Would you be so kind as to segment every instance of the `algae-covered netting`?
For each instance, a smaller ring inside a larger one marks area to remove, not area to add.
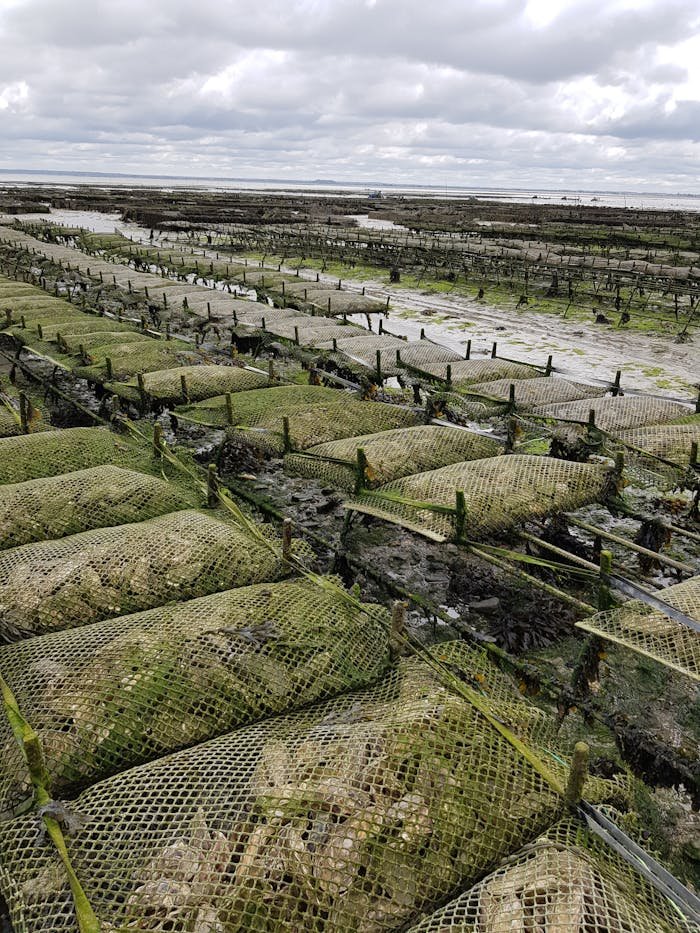
[[[50,426],[49,421],[49,413],[42,402],[34,395],[19,390],[14,386],[10,385],[0,388],[0,438],[8,437],[48,430]]]
[[[700,632],[640,600],[632,600],[613,610],[599,613],[578,623],[579,627],[653,658],[661,663],[700,681]],[[678,584],[666,588],[654,595],[659,599],[700,625],[700,577],[696,576]]]
[[[46,431],[40,433],[0,439],[0,484],[11,483],[21,483],[29,480],[52,476],[104,464],[112,464],[141,470],[155,467],[155,460],[144,447],[126,437],[99,427],[91,428],[85,427]]]
[[[493,380],[506,379],[530,379],[540,377],[543,373],[535,367],[498,358],[476,359],[461,360],[450,364],[436,363],[427,364],[418,368],[426,373],[451,382],[455,387],[459,387]]]
[[[347,438],[311,447],[304,453],[295,453],[285,456],[285,467],[290,473],[318,479],[350,491],[355,488],[358,478],[358,470],[362,470],[363,485],[373,488],[394,479],[446,465],[453,462],[484,458],[502,453],[502,445],[492,438],[484,437],[456,427],[433,425],[422,425]],[[365,463],[358,462],[358,448],[364,452]]]
[[[232,441],[243,441],[270,453],[281,453],[285,448],[284,431],[286,418],[289,431],[288,444],[292,449],[302,449],[320,443],[343,437],[415,424],[418,416],[411,410],[392,404],[362,401],[344,391],[316,386],[282,386],[214,398],[195,405],[178,407],[175,411],[178,418],[184,421],[220,427],[228,426],[227,438]]]
[[[113,777],[87,790],[68,805],[78,824],[67,836],[68,855],[104,932],[122,930],[235,933],[311,930],[327,933],[369,933],[396,929],[462,886],[469,884],[549,826],[561,811],[561,798],[540,773],[469,700],[444,687],[423,661],[405,660],[376,687],[327,701],[295,714],[273,718]],[[76,922],[67,880],[52,846],[38,843],[36,816],[24,816],[0,828],[0,886],[17,933],[74,933]],[[481,655],[460,646],[440,649],[448,661],[478,678],[485,705],[526,742],[539,733],[542,716],[490,671]]]
[[[140,521],[172,511],[202,504],[201,497],[163,478],[111,465],[103,465],[52,477],[36,479],[16,484],[0,484],[0,550],[42,540],[58,538],[91,529]]]
[[[469,385],[469,392],[506,402],[511,399],[511,386],[516,408],[526,409],[547,404],[562,403],[579,399],[603,396],[607,388],[576,383],[553,376],[548,377],[521,379],[502,379]]]
[[[183,510],[150,520],[84,532],[57,540],[24,545],[0,553],[0,641],[7,641],[95,622],[108,617],[154,607],[175,599],[185,599],[282,576],[286,572],[275,550],[214,512]]]
[[[566,820],[557,824],[478,884],[420,923],[410,928],[409,933],[691,933],[697,928],[689,921],[685,920],[673,903],[659,892],[631,865],[578,821]]]
[[[108,344],[92,347],[88,352],[90,362],[74,366],[73,371],[80,377],[96,381],[115,380],[119,381],[126,380],[138,373],[147,373],[155,370],[171,368],[178,365],[195,365],[200,361],[196,352],[185,342],[174,340],[169,341],[147,338],[128,342]]]
[[[596,428],[612,434],[624,429],[634,428],[674,421],[690,413],[691,409],[686,405],[674,401],[646,396],[618,396],[598,399],[585,399],[557,405],[547,405],[535,408],[533,413],[551,418],[567,421],[588,422],[590,411],[594,412]],[[556,432],[567,438],[574,438],[586,428],[563,424]]]
[[[175,410],[177,418],[183,421],[216,427],[223,427],[230,423],[254,426],[275,412],[280,418],[290,414],[304,407],[331,402],[338,398],[345,400],[350,398],[349,394],[336,389],[309,385],[288,385],[250,391],[238,396],[233,396],[231,400],[233,407],[231,411],[233,422],[230,421],[226,395],[216,396],[191,405],[180,406]]]
[[[425,364],[456,361],[461,359],[459,354],[452,350],[424,340],[410,342],[401,340],[390,335],[369,333],[347,339],[336,339],[335,345],[319,342],[318,346],[328,349],[333,349],[373,370],[377,369],[377,356],[379,352],[379,365],[382,375],[394,375],[401,371],[401,365],[421,366]]]
[[[474,538],[500,532],[516,524],[542,518],[561,509],[575,509],[603,497],[609,482],[609,471],[598,465],[571,462],[546,457],[523,455],[508,455],[463,463],[458,463],[391,482],[375,491],[364,491],[349,501],[348,508],[399,524],[439,541],[459,535]],[[457,492],[464,492],[465,510],[461,523],[456,507]]]
[[[306,581],[260,584],[204,597],[0,647],[0,671],[41,741],[53,795],[60,797],[126,768],[218,735],[273,713],[282,712],[374,682],[388,665],[388,613],[377,605],[360,603],[346,595],[339,584],[331,579],[319,583]],[[0,720],[0,815],[18,807],[31,793],[26,765],[6,718]]]
[[[143,391],[146,397],[158,401],[178,402],[199,401],[230,392],[237,392],[262,388],[268,385],[269,379],[267,374],[238,366],[212,365],[184,366],[147,373],[143,375]],[[108,383],[104,386],[107,390],[133,402],[141,402],[142,396],[137,379],[126,383]]]
[[[644,427],[620,432],[616,435],[618,440],[626,446],[628,458],[650,474],[658,474],[662,477],[678,478],[679,473],[690,465],[692,447],[693,443],[700,444],[700,414],[682,423]]]

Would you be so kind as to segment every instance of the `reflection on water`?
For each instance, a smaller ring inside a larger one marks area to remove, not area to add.
[[[257,179],[253,180],[164,176],[120,175],[56,172],[25,172],[10,170],[0,170],[0,184],[14,184],[31,186],[46,185],[70,189],[82,184],[97,187],[149,187],[164,191],[175,191],[179,188],[218,191],[265,191],[289,195],[309,195],[329,197],[364,197],[377,190],[377,186],[359,182],[290,181]],[[462,198],[469,197],[525,203],[592,205],[637,208],[656,210],[699,211],[700,207],[700,195],[653,192],[616,192],[572,190],[551,190],[532,188],[471,188],[445,185],[419,186],[383,184],[379,186],[388,195],[405,195],[430,198]]]

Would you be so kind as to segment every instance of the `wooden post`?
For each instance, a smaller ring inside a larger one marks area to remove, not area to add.
[[[547,359],[545,370],[545,375],[550,376],[552,372],[553,368],[553,356],[549,355]]]
[[[379,323],[378,332],[380,335],[384,333],[383,325],[383,321],[380,317]]]
[[[290,561],[292,554],[292,520],[289,518],[284,518],[282,525],[282,557],[284,561]]]
[[[620,395],[621,370],[617,370],[615,376],[612,387],[612,393],[615,398]]]
[[[355,494],[358,494],[366,485],[366,473],[368,464],[364,448],[358,447],[356,454],[356,469],[355,490]]]
[[[113,378],[113,371],[112,360],[108,356],[105,360],[106,377],[110,380]]]
[[[698,442],[694,440],[691,444],[690,457],[689,462],[692,467],[696,466],[698,463]]]
[[[289,423],[289,419],[286,415],[282,418],[283,436],[283,448],[285,453],[291,452],[292,448]]]
[[[215,464],[209,464],[207,472],[207,506],[210,508],[215,508],[218,503],[218,494],[219,484],[216,466]]]
[[[463,490],[457,490],[455,496],[455,508],[456,512],[455,521],[455,536],[458,541],[464,539],[466,526],[466,512],[465,495]]]
[[[472,343],[471,339],[467,339],[465,359],[468,360],[470,359],[471,347],[471,343]]]
[[[163,448],[163,429],[160,423],[156,422],[154,426],[153,441],[153,452],[155,457],[162,458]]]
[[[137,373],[137,384],[142,406],[145,408],[147,399],[146,398],[146,393],[143,373]]]
[[[396,349],[396,361],[397,365],[401,365],[401,355],[400,350]]]
[[[181,390],[181,394],[184,402],[189,402],[189,397],[188,386],[186,376],[183,372],[180,376]]]
[[[19,395],[19,405],[20,423],[22,434],[29,434],[29,426],[30,404],[24,392],[20,390]]]
[[[268,362],[268,382],[271,383],[275,380],[274,362],[271,358]]]
[[[497,355],[497,344],[495,341],[492,346],[491,359],[495,359]]]
[[[294,326],[294,341],[296,345],[300,345],[298,326]]]
[[[588,773],[589,747],[585,742],[577,742],[572,757],[571,766],[564,797],[565,805],[569,808],[575,808],[581,800],[583,789]]]
[[[232,393],[226,393],[225,401],[226,407],[227,422],[230,426],[234,423],[233,406],[233,398]]]
[[[613,556],[612,552],[608,550],[602,550],[600,556],[600,568],[598,590],[598,607],[599,611],[605,611],[611,608],[613,604],[610,588],[610,575],[612,570]]]
[[[37,324],[37,333],[40,340],[44,339],[43,338],[43,329],[41,324]],[[57,333],[57,337],[58,339],[58,335]],[[9,311],[8,314],[9,316]]]
[[[408,606],[407,602],[396,600],[392,606],[392,613],[391,630],[393,635],[400,636],[404,634],[406,625],[406,614]]]
[[[381,358],[381,350],[376,350],[376,373],[379,385],[382,381]]]
[[[446,382],[448,387],[451,386],[452,380],[452,368],[450,364],[447,364],[446,371]]]
[[[209,301],[207,301],[207,317],[208,321],[212,321],[211,305]]]
[[[331,309],[332,305],[331,302],[331,298],[329,295],[327,303],[327,311],[330,316],[331,313]]]
[[[515,386],[512,382],[509,387],[509,393],[508,410],[512,412],[515,408],[516,400]]]

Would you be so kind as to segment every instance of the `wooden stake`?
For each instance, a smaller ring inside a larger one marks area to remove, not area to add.
[[[588,774],[589,746],[583,742],[577,742],[574,748],[569,775],[564,797],[565,805],[569,808],[575,808],[580,802],[583,790]]]
[[[232,393],[228,392],[226,395],[225,399],[227,419],[227,423],[231,426],[234,422],[233,407],[233,398]]]
[[[455,508],[456,512],[455,523],[455,536],[457,540],[461,540],[465,537],[466,521],[466,510],[465,495],[463,490],[457,490],[455,496]]]
[[[282,559],[288,562],[292,557],[292,530],[293,524],[291,518],[284,518],[282,525]]]
[[[218,503],[218,497],[219,483],[216,466],[215,464],[209,464],[207,472],[207,506],[210,508],[215,508]]]

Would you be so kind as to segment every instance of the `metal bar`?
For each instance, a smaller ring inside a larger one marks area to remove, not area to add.
[[[670,605],[651,593],[622,578],[615,574],[611,574],[610,579],[613,586],[620,591],[633,598],[645,603],[683,625],[695,631],[700,633],[700,623]]]
[[[582,800],[576,808],[590,830],[594,833],[631,865],[654,887],[667,898],[672,901],[688,920],[693,924],[700,925],[700,899],[683,885],[644,850],[594,807]]]
[[[559,599],[570,604],[587,615],[596,613],[595,608],[589,604],[585,603],[523,571],[492,555],[486,553],[472,545],[466,546],[470,552],[504,570]]]
[[[638,553],[654,558],[660,562],[676,569],[693,575],[697,572],[697,568],[683,562],[679,561],[637,544],[603,529],[599,528],[567,514],[567,521],[574,525],[591,534],[596,535],[626,547]]]

